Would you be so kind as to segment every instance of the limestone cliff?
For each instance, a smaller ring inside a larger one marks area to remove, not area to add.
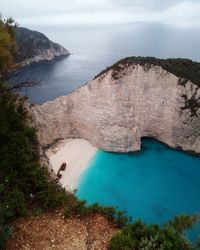
[[[142,137],[151,137],[167,144],[172,147],[194,152],[200,155],[200,89],[197,83],[193,83],[189,80],[168,72],[160,66],[146,63],[142,64],[130,59],[126,59],[119,62],[113,67],[107,69],[94,79],[67,96],[63,96],[42,105],[36,105],[32,107],[32,112],[35,118],[39,141],[43,147],[53,143],[56,139],[75,137],[88,139],[93,145],[106,151],[123,152],[135,151],[140,149]]]
[[[33,63],[33,62],[46,61],[52,60],[58,57],[63,56],[67,56],[69,55],[69,51],[67,50],[62,46],[49,40],[45,35],[39,32],[27,29],[28,28],[18,27],[16,31],[16,40],[18,47],[18,51],[17,55],[16,60],[20,65],[20,66],[24,66]]]

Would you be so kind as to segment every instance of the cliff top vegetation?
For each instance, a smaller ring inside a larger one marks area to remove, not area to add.
[[[159,66],[161,67],[168,72],[169,72],[175,75],[180,78],[180,79],[179,83],[183,85],[189,80],[193,83],[199,87],[200,87],[200,64],[199,62],[195,62],[189,59],[176,58],[166,59],[161,59],[153,57],[136,57],[132,56],[134,57],[129,57],[122,59],[104,70],[97,75],[94,79],[109,71],[109,70],[113,70],[117,75],[117,72],[123,69],[125,65],[128,66],[139,64],[139,65],[146,66],[146,70],[152,67],[153,66]]]

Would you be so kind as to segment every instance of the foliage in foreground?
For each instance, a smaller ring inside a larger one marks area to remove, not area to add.
[[[97,205],[90,206],[86,206],[86,202],[78,200],[74,194],[70,193],[66,193],[64,189],[54,181],[50,181],[46,169],[41,167],[38,163],[38,154],[35,130],[27,124],[27,114],[23,99],[20,99],[1,83],[0,86],[0,250],[4,245],[5,241],[9,236],[11,232],[11,221],[19,216],[23,216],[31,212],[37,214],[39,211],[52,210],[59,207],[65,207],[65,218],[74,215],[84,216],[93,213],[98,213],[103,214],[119,226],[123,226],[127,222],[127,218],[125,217],[123,212],[117,212],[117,210],[111,207],[101,207]]]
[[[38,163],[37,141],[35,134],[35,130],[27,125],[26,120],[27,115],[26,112],[23,99],[17,99],[16,95],[12,94],[3,84],[0,84],[0,248],[2,248],[6,238],[9,236],[11,230],[10,223],[14,218],[27,214],[30,207],[34,210],[40,207],[41,209],[54,208],[62,204],[66,198],[65,192],[53,181],[49,181],[47,173],[45,169],[40,167]]]
[[[186,239],[185,234],[186,231],[194,226],[199,220],[199,216],[195,215],[191,216],[185,215],[175,217],[172,221],[170,221],[163,226],[155,225],[149,225],[145,224],[140,221],[136,221],[135,223],[127,225],[117,234],[111,239],[110,246],[110,250],[191,250],[198,249],[198,243],[192,244]]]
[[[14,59],[14,58],[16,54],[17,48],[15,40],[15,30],[16,24],[12,18],[5,19],[4,20],[0,14],[0,77],[4,76],[5,74],[15,66]]]

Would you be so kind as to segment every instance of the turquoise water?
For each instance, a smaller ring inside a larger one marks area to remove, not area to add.
[[[191,214],[196,212],[200,212],[200,201],[199,197],[200,189],[200,158],[186,154],[182,152],[173,150],[163,144],[151,139],[143,139],[142,144],[142,149],[140,152],[125,154],[111,153],[99,151],[91,161],[88,168],[83,174],[80,179],[77,194],[79,198],[87,200],[89,204],[96,202],[103,205],[109,205],[118,206],[120,210],[126,210],[128,215],[134,220],[139,218],[148,223],[157,223],[162,224],[174,216],[181,213],[187,213]]]

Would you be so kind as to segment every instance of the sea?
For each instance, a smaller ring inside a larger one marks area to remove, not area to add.
[[[188,58],[200,62],[200,26],[179,26],[160,23],[132,23],[128,24],[100,26],[96,25],[40,26],[29,26],[28,28],[40,31],[46,35],[52,40],[66,47],[72,53],[69,57],[51,62],[43,62],[27,66],[10,79],[14,83],[29,79],[41,81],[38,85],[31,88],[22,89],[21,93],[27,95],[30,102],[40,104],[54,99],[62,95],[66,95],[93,78],[99,72],[120,59],[129,56],[152,56],[162,58]],[[100,204],[117,206],[121,210],[125,210],[134,220],[140,219],[147,223],[155,223],[162,224],[176,215],[185,213],[191,214],[200,212],[200,157],[194,156],[174,150],[155,140],[144,138],[142,142],[142,151],[134,153],[124,154],[104,152],[99,150],[90,162],[87,169],[80,177],[77,194],[79,198],[86,200],[90,204],[96,202]]]
[[[40,104],[53,99],[62,95],[66,95],[93,78],[101,71],[112,64],[121,59],[128,56],[152,56],[162,58],[188,58],[196,61],[200,61],[200,51],[199,47],[200,41],[200,27],[194,26],[175,26],[167,24],[157,23],[131,23],[120,25],[93,25],[49,26],[28,26],[27,28],[39,31],[48,36],[51,40],[60,44],[67,48],[71,54],[68,58],[51,62],[46,62],[34,64],[25,68],[17,74],[10,81],[14,83],[24,81],[28,79],[40,81],[40,84],[34,87],[23,89],[22,93],[27,95],[30,102],[36,103]]]

